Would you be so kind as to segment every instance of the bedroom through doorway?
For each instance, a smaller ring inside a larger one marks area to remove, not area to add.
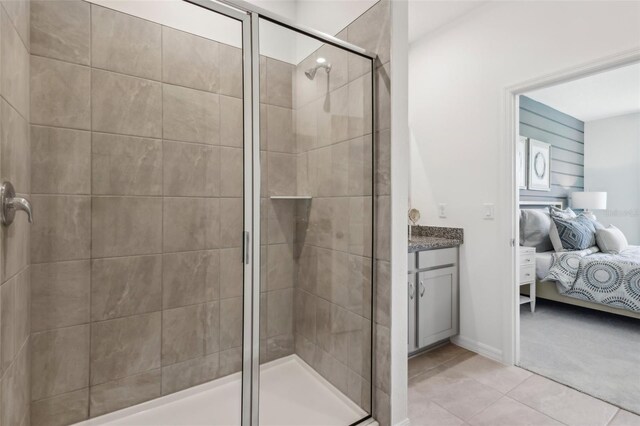
[[[552,380],[540,384],[540,392],[552,394],[560,389],[558,382],[631,412],[640,414],[640,265],[640,63],[631,63],[580,78],[527,92],[518,96],[517,137],[515,142],[516,212],[516,291],[520,307],[516,311],[516,365]]]

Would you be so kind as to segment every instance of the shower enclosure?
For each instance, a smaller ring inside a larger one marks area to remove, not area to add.
[[[346,42],[347,29],[336,38],[299,27],[244,2],[193,0],[187,2],[31,1],[31,200],[34,212],[31,239],[31,424],[144,425],[286,425],[351,425],[367,420],[373,411],[374,192],[374,54]]]

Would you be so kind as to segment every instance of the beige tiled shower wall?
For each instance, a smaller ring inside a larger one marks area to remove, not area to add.
[[[300,193],[313,196],[312,202],[299,205],[297,241],[300,251],[295,302],[296,352],[339,389],[367,411],[371,409],[371,324],[372,226],[373,207],[372,200],[372,98],[370,61],[329,45],[325,45],[298,65],[296,74],[297,94],[296,100],[298,155],[298,184]],[[320,56],[332,65],[329,75],[322,70],[310,81],[304,71],[314,66]]]
[[[350,398],[366,410],[371,410],[372,398],[370,390],[372,366],[374,387],[373,404],[374,415],[383,426],[389,423],[390,345],[390,220],[389,203],[390,187],[389,24],[389,1],[381,0],[336,36],[379,55],[374,77],[378,97],[373,109],[375,128],[372,135],[372,78],[370,61],[332,46],[324,45],[296,67],[296,104],[297,183],[299,195],[313,195],[312,203],[298,205],[297,218],[298,273],[295,287],[294,320],[296,353]],[[318,57],[324,57],[332,66],[329,76],[321,69],[312,82],[303,72],[314,66]],[[372,313],[372,250],[374,254],[376,289]],[[374,366],[371,365],[371,322],[374,317]],[[371,221],[375,208],[375,251]],[[372,174],[375,180],[375,194],[372,190]],[[371,161],[374,149],[376,162]]]
[[[29,226],[26,214],[19,212],[10,228],[3,226],[0,232],[0,425],[28,426],[30,422],[29,413],[31,364],[30,324],[30,310]],[[30,112],[29,105],[29,2],[25,0],[17,1],[0,1],[0,169],[2,180],[12,182],[18,195],[30,197],[31,189],[29,123]]]
[[[241,364],[242,288],[242,197],[243,193],[242,58],[239,49],[82,1],[66,1],[33,1],[31,7],[32,200],[37,216],[31,232],[32,287],[31,335],[32,343],[31,417],[33,425],[71,424],[239,371]],[[268,277],[264,298],[272,311],[265,320],[267,356],[275,358],[293,351],[291,302],[293,281],[279,270]],[[287,247],[287,229],[274,228],[272,243],[264,249],[277,259]],[[281,84],[277,62],[264,87]],[[286,99],[279,90],[267,104],[285,106]],[[291,70],[282,77],[291,85]],[[283,181],[275,172],[271,182]]]
[[[296,175],[295,115],[293,108],[295,87],[294,77],[295,65],[262,56],[260,60],[260,119],[261,136],[260,140],[261,162],[261,257],[262,268],[260,312],[261,316],[260,345],[260,358],[261,364],[294,353],[293,318],[294,285],[296,273],[295,244],[295,201],[271,200],[271,196],[295,195],[297,190]]]

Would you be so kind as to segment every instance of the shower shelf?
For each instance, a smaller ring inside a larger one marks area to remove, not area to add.
[[[287,196],[270,196],[270,199],[275,200],[311,200],[313,196],[304,195],[298,196],[290,195],[292,196],[285,195]]]

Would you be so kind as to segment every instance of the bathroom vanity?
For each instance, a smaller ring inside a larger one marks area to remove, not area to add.
[[[412,237],[409,241],[408,270],[408,354],[413,354],[458,334],[459,314],[459,283],[458,279],[459,257],[459,247],[463,241],[462,229],[415,226],[412,231]]]

